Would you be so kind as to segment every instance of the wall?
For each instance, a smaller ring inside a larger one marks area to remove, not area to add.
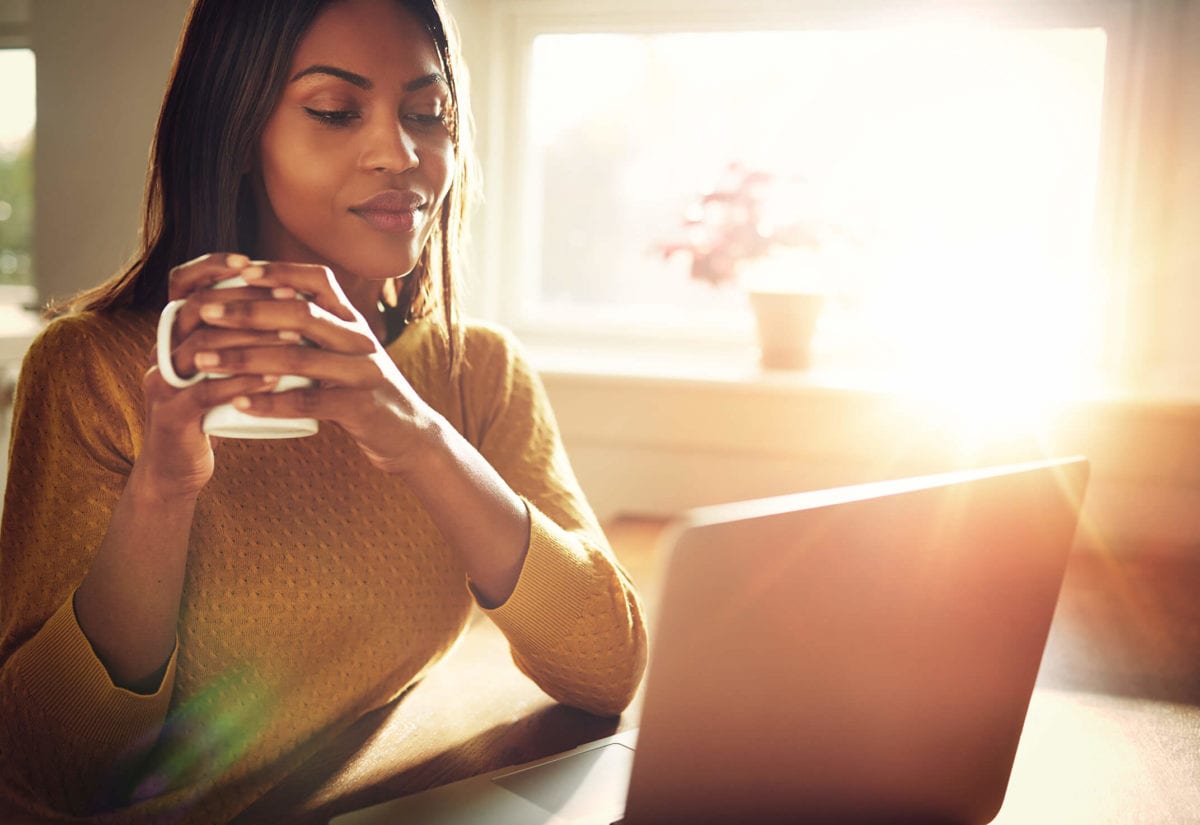
[[[1171,280],[1170,287],[1159,291],[1159,303],[1154,314],[1166,332],[1161,343],[1163,359],[1169,361],[1198,360],[1195,313],[1200,304],[1200,248],[1196,228],[1200,222],[1200,83],[1200,2],[1192,1],[1184,4],[1177,30],[1179,61],[1172,72],[1178,97],[1169,122],[1170,147],[1165,153],[1168,159],[1166,175],[1171,186],[1165,208],[1169,239],[1162,249],[1162,268]],[[1191,374],[1200,385],[1200,364]]]
[[[1080,545],[1091,550],[1122,555],[1200,553],[1200,404],[1098,399],[996,415],[1006,398],[966,407],[939,399],[823,386],[803,376],[768,376],[758,379],[662,379],[552,371],[542,372],[577,474],[602,519],[618,513],[670,514],[686,507],[984,465],[1083,454],[1091,463],[1091,481],[1085,503]]]
[[[89,0],[38,0],[32,7],[32,33],[37,62],[38,121],[35,146],[36,258],[41,299],[64,297],[99,282],[117,270],[135,248],[148,155],[154,127],[188,0],[123,0],[116,2]]]

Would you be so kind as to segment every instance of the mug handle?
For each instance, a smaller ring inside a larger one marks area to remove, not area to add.
[[[175,371],[171,356],[172,334],[175,318],[180,306],[185,303],[185,299],[177,299],[168,303],[163,310],[159,320],[157,331],[157,365],[161,374],[168,384],[177,388],[184,388],[194,385],[208,376],[204,373],[198,372],[189,378],[182,378]]]

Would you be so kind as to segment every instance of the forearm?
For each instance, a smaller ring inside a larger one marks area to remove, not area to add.
[[[481,454],[443,419],[435,414],[434,420],[425,430],[424,447],[417,462],[403,473],[406,482],[421,502],[448,543],[460,555],[474,588],[486,606],[493,607],[503,603],[514,590],[528,548],[529,534],[529,515],[524,503]]]
[[[568,531],[531,503],[532,523],[530,549],[521,574],[521,583],[505,604],[486,613],[511,642],[514,661],[550,695],[563,703],[601,715],[617,715],[632,699],[644,668],[646,651],[645,629],[640,602],[625,572],[618,566],[602,537],[593,534]]]
[[[62,565],[65,553],[84,557],[88,563],[30,610],[37,619],[32,632],[0,666],[0,705],[8,710],[0,724],[0,752],[23,754],[23,758],[2,767],[0,780],[42,806],[83,815],[124,804],[125,778],[159,736],[173,690],[172,662],[191,506],[172,505],[147,492],[136,469],[121,487],[115,474],[59,473],[51,478],[35,474],[30,495],[9,499],[22,523],[40,523],[41,543],[5,523],[5,551],[28,545],[30,568],[10,584],[14,595],[28,593],[30,583],[51,573],[46,564]],[[108,483],[107,496],[96,492]],[[75,590],[74,605],[66,597]]]
[[[76,592],[74,606],[78,624],[116,685],[143,693],[155,691],[174,648],[186,562],[188,541],[195,504],[195,494],[169,495],[135,467],[111,517],[108,530],[84,580]]]
[[[600,715],[618,714],[631,700],[644,668],[646,652],[645,630],[640,603],[627,576],[616,562],[596,526],[580,512],[557,512],[558,522],[539,509],[534,498],[528,507],[483,455],[454,432],[437,436],[438,448],[412,466],[409,482],[449,541],[463,559],[480,602],[509,639],[518,665],[555,699]],[[579,496],[553,497],[557,501],[577,501],[586,508]]]

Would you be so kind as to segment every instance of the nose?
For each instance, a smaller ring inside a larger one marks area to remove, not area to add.
[[[412,169],[418,165],[416,143],[398,118],[382,118],[365,131],[366,140],[361,160],[361,165],[365,170],[397,173]]]

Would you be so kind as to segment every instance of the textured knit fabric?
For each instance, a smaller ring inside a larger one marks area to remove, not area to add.
[[[19,378],[0,552],[0,822],[16,811],[61,821],[211,823],[230,819],[332,734],[401,693],[447,652],[465,628],[473,603],[463,566],[405,484],[373,468],[339,427],[328,423],[313,437],[273,441],[214,439],[216,473],[200,494],[192,527],[176,648],[159,691],[145,696],[115,687],[75,620],[72,595],[89,567],[144,438],[142,376],[151,359],[155,318],[145,313],[75,315],[54,321],[31,347]],[[505,633],[517,665],[555,699],[600,714],[616,714],[630,701],[645,664],[645,635],[639,603],[574,480],[540,383],[507,333],[479,324],[467,328],[465,368],[457,381],[448,380],[446,345],[430,322],[408,328],[388,351],[417,391],[477,448],[530,507],[532,523],[528,554],[512,597],[488,614]],[[150,744],[150,758],[134,771],[127,763]]]

